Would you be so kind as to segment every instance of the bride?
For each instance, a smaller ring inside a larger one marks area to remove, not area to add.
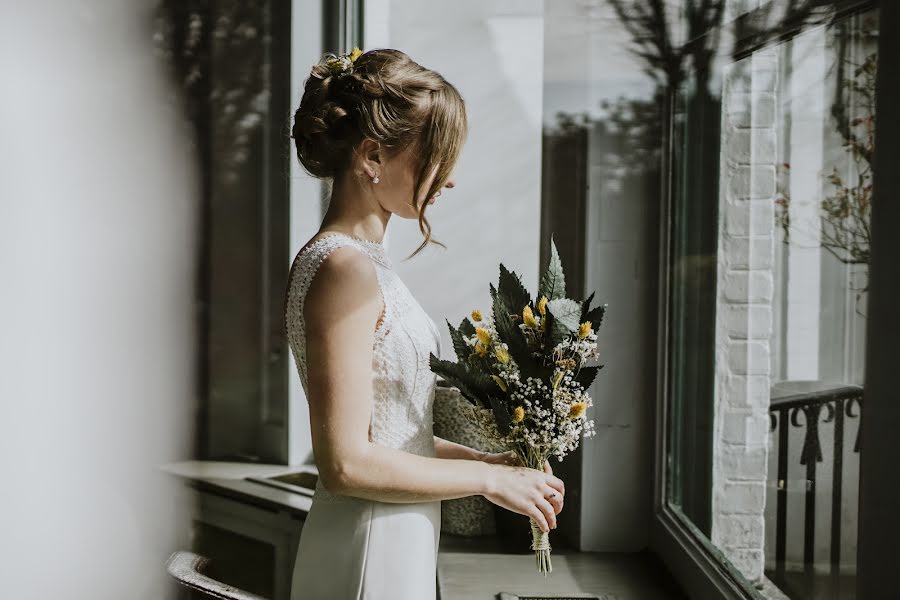
[[[292,264],[286,290],[285,328],[308,403],[313,451],[320,477],[302,530],[293,573],[291,600],[426,600],[435,598],[441,500],[480,495],[508,510],[532,517],[546,531],[556,527],[556,516],[563,508],[564,486],[546,462],[543,472],[522,466],[511,454],[481,452],[432,435],[432,408],[436,376],[429,368],[429,355],[441,353],[439,330],[397,275],[382,241],[391,215],[417,220],[425,238],[413,256],[432,241],[424,209],[455,183],[449,178],[467,134],[465,104],[457,90],[438,73],[422,67],[400,51],[382,48],[363,53],[356,49],[348,55],[330,56],[313,67],[291,129],[300,163],[314,176],[333,181],[330,204],[319,231],[298,253]]]

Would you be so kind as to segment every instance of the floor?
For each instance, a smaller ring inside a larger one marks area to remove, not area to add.
[[[576,552],[563,549],[552,551],[552,572],[545,578],[536,571],[533,556],[530,550],[514,554],[503,551],[487,537],[474,542],[471,538],[442,534],[438,565],[439,596],[441,600],[498,600],[500,592],[526,597],[555,595],[570,598],[583,598],[596,597],[602,600],[687,600],[687,596],[681,591],[661,561],[648,552],[626,554],[618,553]]]

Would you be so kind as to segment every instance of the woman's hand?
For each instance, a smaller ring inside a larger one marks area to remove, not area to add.
[[[531,517],[545,532],[557,526],[556,515],[563,509],[565,489],[562,480],[552,474],[549,461],[545,461],[544,472],[522,466],[522,462],[513,452],[484,454],[481,460],[495,466],[490,471],[487,492],[482,495],[493,503],[517,513]]]
[[[525,466],[516,452],[512,451],[507,452],[487,453],[483,453],[479,458],[481,461],[492,464],[499,464],[515,466]]]
[[[506,451],[508,452],[488,453],[484,453],[479,458],[481,461],[493,464],[499,464],[515,466],[525,466],[518,454],[514,451]],[[544,471],[552,476],[553,472],[549,460],[545,460]]]

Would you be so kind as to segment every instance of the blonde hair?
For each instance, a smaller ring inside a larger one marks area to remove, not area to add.
[[[420,190],[431,171],[437,166],[437,172],[425,198],[430,198],[444,187],[455,165],[467,135],[467,120],[464,101],[458,90],[438,73],[421,66],[404,53],[394,49],[373,49],[358,56],[347,71],[334,73],[324,61],[313,66],[299,106],[295,113],[291,136],[295,141],[299,161],[310,174],[318,178],[336,179],[349,167],[356,144],[367,138],[377,141],[393,155],[411,147],[418,158],[417,173],[411,203],[415,207]],[[431,237],[431,227],[424,215],[428,202],[423,202],[418,213],[418,223],[425,240],[409,257],[415,256],[429,243],[445,245]]]

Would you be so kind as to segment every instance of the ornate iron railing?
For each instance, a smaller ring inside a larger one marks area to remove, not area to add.
[[[782,580],[785,570],[788,528],[787,513],[788,498],[787,493],[789,437],[790,428],[806,428],[799,463],[806,468],[806,482],[803,527],[803,555],[804,569],[809,576],[813,574],[816,520],[815,500],[817,480],[817,464],[824,461],[819,430],[820,423],[834,423],[832,495],[830,522],[831,545],[830,550],[831,575],[837,576],[840,568],[841,542],[841,525],[844,454],[845,420],[859,418],[860,422],[852,452],[859,453],[862,421],[861,417],[863,389],[857,386],[840,386],[781,396],[772,400],[770,406],[770,431],[777,431],[778,438],[775,555],[775,576]],[[824,410],[824,419],[820,421]]]

